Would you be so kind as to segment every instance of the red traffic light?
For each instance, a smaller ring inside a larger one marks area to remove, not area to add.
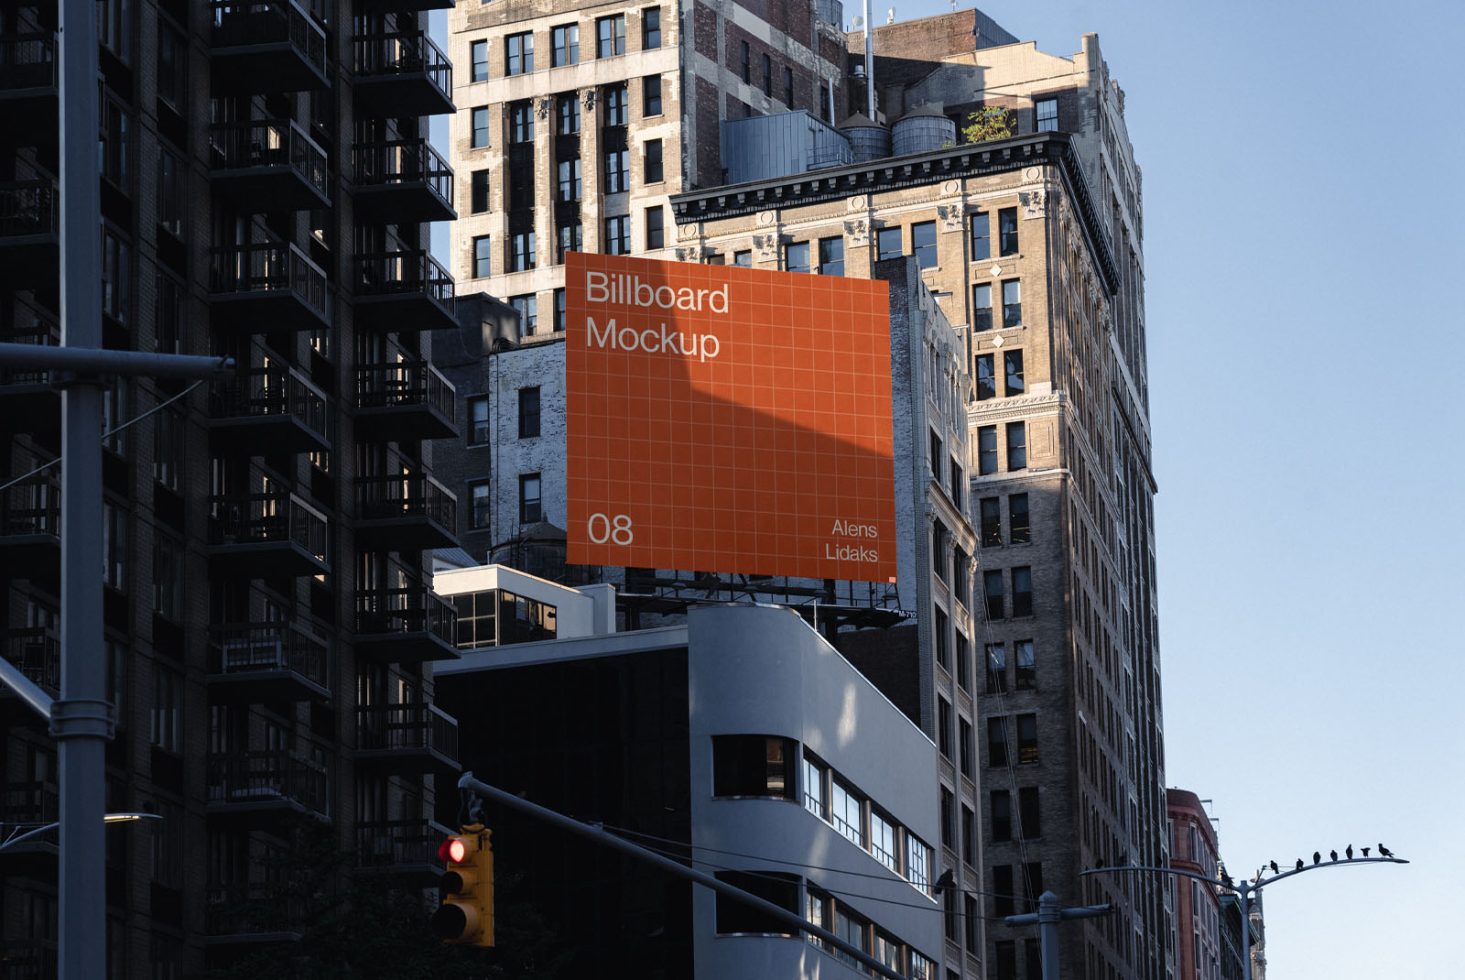
[[[438,850],[440,860],[456,864],[464,863],[467,853],[466,845],[460,837],[451,837],[443,841]]]

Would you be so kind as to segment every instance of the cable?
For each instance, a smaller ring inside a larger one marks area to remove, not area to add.
[[[102,433],[103,440],[113,436],[140,422],[190,393],[205,381],[201,379],[194,382],[178,393],[164,400],[145,412]],[[6,490],[39,474],[61,462],[60,456],[14,479],[0,485],[0,491]]]

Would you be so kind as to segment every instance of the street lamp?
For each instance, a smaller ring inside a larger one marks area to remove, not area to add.
[[[1388,856],[1335,859],[1323,863],[1317,855],[1313,864],[1307,866],[1300,859],[1294,869],[1274,874],[1271,878],[1264,880],[1260,869],[1254,879],[1234,882],[1227,877],[1216,879],[1203,874],[1182,869],[1132,865],[1095,868],[1081,872],[1081,876],[1113,872],[1138,872],[1175,875],[1189,878],[1231,891],[1240,902],[1243,975],[1244,980],[1252,980],[1252,965],[1250,951],[1250,932],[1249,911],[1252,898],[1264,887],[1305,872],[1331,867],[1375,863],[1409,864],[1407,860],[1396,858],[1380,844],[1379,852]]]
[[[18,824],[12,827],[10,832],[0,843],[0,852],[8,848],[51,831],[59,829],[61,825],[59,821],[47,823],[32,827],[26,824]],[[152,813],[129,811],[103,814],[103,823],[107,825],[134,822],[144,820],[162,820],[161,815]]]

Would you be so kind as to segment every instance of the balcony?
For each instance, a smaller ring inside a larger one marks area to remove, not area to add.
[[[396,117],[418,117],[451,113],[454,109],[451,97],[451,65],[445,54],[421,31],[361,35],[353,38],[354,91],[359,111],[363,116]]]
[[[363,12],[374,14],[451,9],[453,5],[453,0],[361,0],[360,8]]]
[[[210,531],[208,553],[216,564],[236,573],[253,577],[276,576],[313,576],[330,572],[327,517],[296,494],[285,491],[270,491],[244,495],[221,495],[210,498]]]
[[[59,275],[59,195],[55,180],[48,175],[24,180],[0,182],[0,262],[15,282],[27,282],[42,277],[53,280]]]
[[[457,546],[456,525],[456,497],[432,477],[420,473],[377,477],[363,477],[356,480],[357,518],[355,526],[358,546],[373,550],[414,551]]]
[[[238,94],[311,90],[328,87],[326,31],[305,8],[291,0],[212,0],[212,49],[213,85],[215,94]]]
[[[59,639],[53,631],[40,627],[10,629],[4,633],[3,652],[5,659],[17,667],[30,679],[54,697],[59,696],[61,682],[60,673],[60,648]]]
[[[359,328],[388,331],[454,329],[457,325],[454,309],[454,284],[451,275],[424,250],[406,250],[359,256],[356,260],[356,323]]]
[[[232,625],[216,628],[212,638],[208,676],[210,700],[216,703],[250,703],[311,700],[328,701],[330,697],[330,645],[326,636],[311,631],[299,623],[276,622]]]
[[[438,846],[455,832],[431,820],[403,820],[397,821],[363,822],[357,824],[357,859],[360,872],[364,874],[397,876],[428,886],[436,883],[443,871],[443,865],[437,854]]]
[[[212,251],[210,303],[214,324],[252,334],[284,330],[311,331],[329,328],[332,323],[331,295],[325,272],[293,244],[268,242],[217,248]]]
[[[211,172],[213,185],[219,192],[252,212],[325,209],[330,208],[327,154],[293,119],[216,123],[210,128]]]
[[[302,815],[325,821],[331,820],[332,767],[324,750],[314,759],[289,749],[261,749],[210,754],[207,765],[207,792],[208,814],[219,819],[256,827],[286,815]]]
[[[59,820],[59,791],[57,785],[39,781],[5,783],[0,798],[0,824],[11,826],[18,824],[31,824],[42,825]],[[0,856],[0,867],[4,867],[4,874],[15,873],[55,874],[58,851],[58,838],[52,832],[6,848]]]
[[[30,939],[6,939],[0,947],[0,980],[44,980],[58,975],[59,946],[55,940]]]
[[[60,487],[48,474],[40,474],[0,491],[0,568],[7,577],[27,578],[54,585],[58,581],[60,561]]]
[[[52,384],[51,371],[42,369],[0,367],[0,430],[20,431],[49,436],[53,439],[59,435],[59,394]],[[0,332],[0,341],[56,347],[60,341],[59,325],[56,320],[17,298],[14,302],[14,326],[6,332]]]
[[[356,144],[353,150],[353,165],[356,186],[354,196],[358,217],[370,221],[400,223],[447,221],[457,217],[453,204],[453,171],[443,157],[423,138]]]
[[[364,591],[356,593],[356,651],[359,657],[373,662],[406,664],[458,658],[459,653],[455,645],[456,615],[453,605],[427,588],[417,587]]]
[[[0,123],[17,141],[48,139],[54,145],[58,127],[58,82],[56,48],[56,35],[52,33],[23,33],[0,38]]]
[[[253,455],[279,451],[290,452],[328,451],[331,447],[331,419],[327,396],[297,368],[284,362],[264,348],[256,348],[257,364],[224,381],[216,383],[211,397],[210,439],[214,446],[246,451]]]
[[[357,760],[359,764],[400,774],[429,772],[456,775],[461,769],[458,756],[458,725],[456,719],[432,704],[387,704],[358,706],[358,743]]]
[[[205,916],[205,943],[212,948],[242,945],[257,946],[262,944],[299,942],[302,938],[300,930],[305,913],[305,902],[300,894],[292,892],[287,883],[246,883],[225,886],[212,884],[208,889]]]
[[[357,438],[362,441],[393,440],[397,441],[454,438],[458,435],[456,416],[455,388],[430,364],[418,359],[388,364],[369,364],[358,367],[356,386]]]

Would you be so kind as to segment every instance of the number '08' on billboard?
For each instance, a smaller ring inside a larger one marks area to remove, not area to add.
[[[566,330],[568,559],[570,563],[848,580],[894,581],[896,570],[888,284],[872,281],[571,252],[566,263]]]

